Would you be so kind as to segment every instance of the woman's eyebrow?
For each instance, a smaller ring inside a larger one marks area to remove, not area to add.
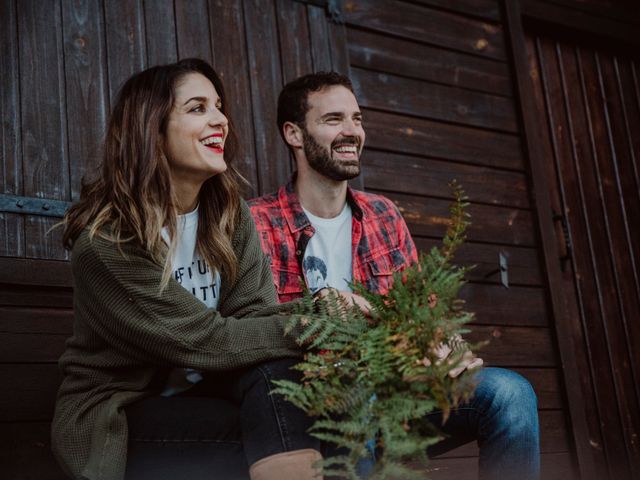
[[[194,100],[199,102],[203,102],[206,103],[208,99],[206,98],[208,97],[197,96],[196,97],[192,97],[187,100],[183,103],[183,106]]]

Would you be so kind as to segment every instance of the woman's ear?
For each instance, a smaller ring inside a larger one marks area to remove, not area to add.
[[[301,148],[303,145],[303,137],[301,128],[296,124],[292,122],[285,122],[283,126],[283,133],[285,141],[293,148]]]

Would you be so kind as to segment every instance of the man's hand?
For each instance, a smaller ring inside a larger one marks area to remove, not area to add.
[[[483,360],[466,348],[458,365],[450,370],[447,374],[452,378],[456,378],[466,370],[468,370],[479,367],[483,365]],[[466,342],[457,334],[450,343],[454,345],[454,349],[450,345],[441,344],[437,346],[434,352],[437,358],[436,363],[441,364],[445,362],[451,362],[451,354],[455,352],[459,352],[460,348],[465,349],[466,347]]]
[[[330,295],[336,295],[338,300],[346,307],[352,308],[353,307],[359,308],[365,316],[370,317],[372,308],[369,302],[361,296],[347,291],[342,291],[332,288],[323,288],[314,294],[317,299],[321,300]]]

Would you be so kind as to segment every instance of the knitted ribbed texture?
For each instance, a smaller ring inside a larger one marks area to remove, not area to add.
[[[295,341],[297,332],[284,336],[287,316],[278,315],[287,308],[277,303],[269,265],[263,257],[255,228],[247,207],[243,202],[240,221],[232,242],[239,261],[237,281],[232,284],[222,275],[219,311],[209,309],[173,280],[160,294],[162,268],[142,249],[127,244],[120,250],[112,243],[96,236],[91,242],[85,230],[76,241],[72,251],[72,268],[74,279],[74,331],[60,360],[64,379],[59,390],[52,430],[53,450],[70,477],[96,480],[121,480],[125,474],[127,443],[127,423],[122,407],[148,394],[154,376],[161,368],[188,367],[206,371],[236,369],[270,359],[301,355]]]

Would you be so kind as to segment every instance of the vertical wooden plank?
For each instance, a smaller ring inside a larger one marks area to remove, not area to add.
[[[622,415],[631,472],[640,471],[640,450],[637,446],[640,433],[640,383],[638,375],[638,359],[631,347],[629,335],[638,334],[637,321],[640,316],[637,257],[634,253],[639,251],[637,231],[632,242],[628,215],[622,195],[629,190],[626,184],[630,178],[621,179],[619,164],[627,154],[626,146],[620,137],[621,129],[620,124],[621,115],[613,86],[607,89],[614,75],[611,60],[607,55],[596,51],[595,60],[602,112],[608,146],[608,157],[601,167],[605,197],[605,204],[608,212],[609,248],[620,314],[618,318],[608,318],[612,329],[618,334],[611,347],[616,364],[621,373],[621,391],[619,395],[623,410]]]
[[[146,60],[145,45],[144,22],[142,7],[142,0],[108,0],[104,2],[107,46],[107,57],[110,105],[114,100],[115,96],[125,81],[132,75],[144,69]]]
[[[192,0],[188,2],[184,1],[175,1],[175,16],[178,53],[179,58],[189,58],[193,57],[200,58],[210,63],[213,63],[213,56],[211,44],[209,20],[209,12],[207,0]],[[217,22],[211,24],[215,26]],[[221,29],[228,32],[226,29]]]
[[[276,17],[273,3],[262,0],[243,0],[243,6],[247,40],[253,111],[258,179],[258,193],[263,194],[275,191],[291,174],[288,153],[277,130],[276,119],[276,111],[277,97],[282,86]],[[270,52],[270,56],[263,53]]]
[[[332,67],[331,54],[329,44],[329,34],[327,24],[327,19],[325,11],[323,8],[311,5],[308,5],[307,8],[309,27],[311,51],[314,71],[330,71]]]
[[[43,8],[36,0],[18,1],[18,33],[20,40],[20,77],[23,162],[24,182],[24,194],[28,196],[66,200],[70,198],[66,118],[65,113],[66,101],[64,79],[64,62],[61,25],[61,8],[59,2],[53,2],[49,8]],[[48,234],[49,229],[55,224],[55,220],[43,217],[26,216],[25,223],[26,256],[37,258],[65,258],[66,254],[57,240]]]
[[[90,0],[64,1],[62,5],[62,26],[64,34],[65,69],[65,81],[67,93],[67,117],[71,134],[69,145],[71,200],[76,201],[80,198],[81,180],[87,171],[95,171],[100,162],[101,144],[106,127],[108,104],[106,70],[106,51],[104,43],[104,24],[103,11],[100,4]]]
[[[351,73],[346,29],[345,25],[336,23],[325,17],[328,28],[329,49],[331,58],[331,69],[344,75],[350,77]],[[349,182],[350,187],[360,190],[365,190],[365,177],[364,170],[366,167],[366,153],[361,160],[361,174]]]
[[[288,0],[276,0],[278,27],[283,83],[285,84],[301,76],[313,72],[311,53],[311,49],[306,6],[299,2]]]
[[[522,134],[529,162],[528,166],[532,180],[532,192],[536,202],[536,213],[544,254],[543,259],[550,286],[548,293],[553,310],[557,342],[565,378],[583,378],[586,368],[581,324],[576,317],[576,301],[569,294],[572,282],[564,278],[558,261],[559,249],[554,230],[550,197],[550,181],[546,175],[545,169],[548,159],[543,149],[547,139],[540,125],[541,115],[536,106],[533,84],[539,77],[539,69],[531,68],[527,61],[527,52],[519,2],[503,0],[501,4],[509,45],[509,56],[514,68],[519,113],[524,127]],[[565,381],[565,385],[580,475],[583,480],[600,480],[606,478],[606,471],[603,467],[603,458],[597,430],[592,432],[593,423],[586,405],[593,393],[583,381]]]
[[[177,62],[177,53],[176,24],[174,10],[174,0],[154,0],[144,2],[144,12],[147,54],[146,61],[147,66],[152,66]],[[179,3],[184,3],[180,0]]]
[[[329,46],[331,57],[332,70],[336,71],[344,75],[349,76],[350,74],[350,64],[346,28],[344,24],[339,24],[332,21],[328,20],[328,32]]]
[[[628,59],[622,59],[614,58],[614,63],[616,78],[617,89],[621,104],[627,145],[628,145],[628,155],[629,163],[623,166],[635,182],[635,191],[625,195],[625,199],[632,199],[632,201],[640,201],[640,172],[638,166],[640,159],[640,136],[631,134],[637,132],[640,127],[638,120],[640,119],[640,109],[637,101],[634,101],[633,81],[631,68],[633,63]],[[635,210],[632,206],[629,211]]]
[[[222,79],[227,97],[227,104],[230,119],[233,123],[239,140],[239,151],[235,160],[235,165],[241,173],[249,182],[250,186],[245,193],[246,199],[258,195],[256,157],[254,140],[253,113],[251,102],[251,91],[245,34],[245,26],[240,2],[231,2],[224,0],[209,0],[209,22],[211,26],[211,39],[214,52],[217,52],[213,66]],[[230,32],[234,32],[234,43],[233,54],[228,54],[227,50]],[[224,25],[226,28],[218,28],[217,25]]]
[[[598,360],[610,362],[611,374],[614,384],[614,391],[619,420],[622,426],[623,447],[613,449],[609,458],[609,468],[613,478],[625,478],[629,471],[631,454],[629,450],[631,433],[629,427],[629,394],[633,394],[633,386],[629,385],[629,367],[628,360],[624,360],[626,347],[620,323],[625,312],[620,309],[619,290],[615,287],[618,280],[615,263],[615,255],[612,249],[611,213],[615,213],[608,208],[610,194],[613,183],[606,173],[607,164],[612,161],[610,156],[609,145],[598,77],[598,64],[595,52],[578,49],[578,63],[581,74],[581,83],[584,93],[584,101],[591,143],[594,156],[592,166],[596,179],[597,195],[602,213],[601,217],[592,227],[597,252],[596,261],[598,266],[596,274],[603,287],[603,319],[605,339],[608,347],[608,355]]]
[[[3,193],[18,195],[22,194],[22,161],[20,119],[18,46],[16,1],[12,0],[2,0],[0,4],[0,68],[3,78],[3,85],[0,91],[0,162],[0,182]],[[0,213],[0,255],[23,257],[25,252],[24,245],[24,223],[21,215],[5,213]]]

